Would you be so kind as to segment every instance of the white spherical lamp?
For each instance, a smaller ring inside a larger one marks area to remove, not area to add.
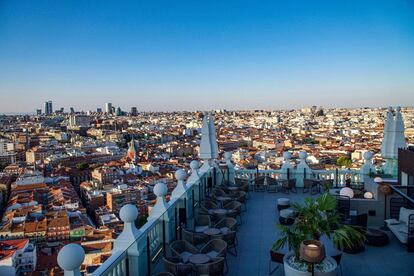
[[[340,195],[342,196],[346,196],[350,198],[353,198],[354,197],[354,193],[352,189],[348,187],[345,187],[340,190]]]
[[[370,192],[365,192],[364,194],[364,198],[367,199],[373,199],[373,194]]]

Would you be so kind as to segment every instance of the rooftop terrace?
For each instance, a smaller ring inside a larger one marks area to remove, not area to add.
[[[235,276],[254,275],[269,275],[269,250],[280,235],[276,226],[278,222],[278,212],[275,211],[277,198],[282,197],[286,197],[290,198],[291,202],[301,202],[310,194],[303,194],[300,190],[297,194],[291,193],[288,195],[281,193],[251,192],[248,202],[248,207],[247,212],[243,213],[243,224],[239,228],[237,235],[239,243],[238,248],[238,257],[229,256],[229,275]],[[389,231],[388,233],[391,242],[386,247],[378,247],[366,246],[365,252],[354,255],[343,253],[341,264],[342,275],[358,276],[373,275],[414,275],[414,257],[413,253],[408,253],[405,246],[400,243]],[[281,267],[272,275],[282,275],[283,268]]]

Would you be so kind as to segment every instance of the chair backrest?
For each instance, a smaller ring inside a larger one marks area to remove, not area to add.
[[[194,244],[195,243],[194,238],[194,233],[191,231],[184,228],[182,230],[182,239],[192,244]]]
[[[209,252],[213,250],[217,252],[218,252],[218,256],[225,256],[227,251],[227,244],[224,240],[220,239],[211,239],[200,251],[200,253],[204,254]]]
[[[339,214],[346,218],[349,217],[350,213],[350,198],[346,196],[339,195],[335,195],[335,196],[337,200],[337,204],[336,208]]]
[[[227,227],[231,230],[236,230],[237,224],[237,220],[233,218],[229,217],[225,217],[215,224],[215,227],[218,228]]]
[[[208,225],[206,226],[211,226],[211,220],[210,216],[206,215],[199,215],[195,216],[195,226],[203,226]]]
[[[229,231],[223,235],[223,240],[226,241],[228,247],[229,246],[233,246],[235,244],[236,240],[236,231]]]
[[[195,269],[197,273],[197,275],[201,275],[218,276],[224,275],[224,266],[225,262],[224,258],[220,257],[218,257],[214,259],[213,258],[212,262],[205,264],[200,264],[195,266]]]
[[[177,276],[177,275],[182,276],[191,275],[192,271],[192,265],[190,264],[184,264],[180,258],[172,257],[163,257],[164,267],[167,272]]]

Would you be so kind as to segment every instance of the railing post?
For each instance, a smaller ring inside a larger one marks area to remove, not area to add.
[[[83,249],[80,245],[76,244],[69,244],[67,245],[66,245],[60,250],[58,254],[57,261],[59,265],[64,271],[64,276],[81,276],[80,269],[85,257],[85,253]]]
[[[335,171],[335,187],[338,188],[338,168],[336,168]]]

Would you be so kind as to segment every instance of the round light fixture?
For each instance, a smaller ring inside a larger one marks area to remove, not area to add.
[[[370,192],[365,192],[364,194],[364,198],[367,199],[373,199],[373,194]]]
[[[345,187],[340,190],[340,195],[342,196],[346,196],[350,198],[353,198],[354,197],[354,193],[352,189],[348,187]]]

